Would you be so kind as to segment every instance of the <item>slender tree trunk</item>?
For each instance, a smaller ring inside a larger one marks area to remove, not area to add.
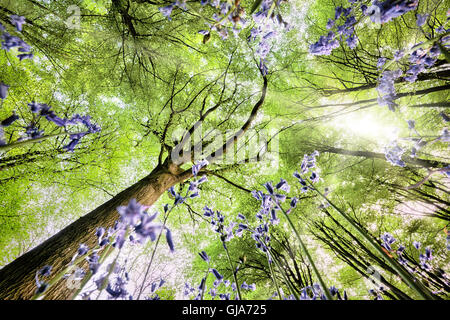
[[[317,150],[323,152],[352,156],[370,158],[374,158],[386,160],[386,154],[367,151],[358,151],[350,150],[328,146],[317,146]],[[403,156],[402,159],[405,163],[409,164],[416,165],[426,168],[442,168],[447,166],[450,164],[434,160],[423,159],[419,158],[414,158],[407,156]]]
[[[95,235],[96,227],[112,227],[119,216],[116,210],[117,207],[128,203],[130,199],[135,198],[141,203],[147,205],[153,205],[165,191],[172,186],[191,177],[191,171],[183,171],[176,166],[170,165],[167,161],[162,165],[157,167],[147,176],[115,196],[110,200],[71,224],[33,249],[22,255],[0,270],[0,299],[30,299],[34,294],[36,289],[35,276],[37,270],[47,265],[52,265],[52,275],[57,274],[67,266],[78,249],[79,244],[83,243],[91,247],[95,246],[97,240]],[[75,291],[66,287],[64,279],[48,289],[45,299],[67,299]]]

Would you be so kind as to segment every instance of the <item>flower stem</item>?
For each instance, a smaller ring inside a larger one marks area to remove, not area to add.
[[[279,300],[283,300],[282,299],[278,284],[276,279],[275,276],[274,270],[273,270],[271,261],[270,260],[269,254],[270,253],[266,252],[267,260],[268,258],[268,263],[272,278],[272,280],[276,288],[279,298]]]
[[[327,299],[329,300],[333,300],[333,299],[318,270],[308,250],[301,237],[289,216],[284,209],[280,206],[272,194],[271,196],[272,198],[283,213],[291,228],[294,232],[296,236],[302,250],[305,254],[307,259],[311,266]]]
[[[436,297],[433,296],[431,292],[415,279],[411,277],[411,275],[407,273],[397,261],[389,257],[386,252],[383,251],[381,246],[378,244],[370,237],[357,225],[354,222],[344,211],[340,209],[335,205],[324,195],[319,191],[309,182],[311,188],[316,192],[323,198],[357,231],[357,233],[365,239],[375,251],[379,253],[386,261],[397,273],[415,292],[419,294],[421,298],[428,300],[436,300]]]

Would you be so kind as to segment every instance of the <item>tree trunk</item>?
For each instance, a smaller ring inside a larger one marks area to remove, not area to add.
[[[56,275],[66,267],[78,249],[79,244],[83,243],[91,247],[95,247],[97,240],[95,233],[97,227],[111,228],[119,217],[116,210],[118,206],[125,205],[133,198],[145,205],[153,205],[165,191],[172,186],[191,177],[191,171],[182,171],[178,166],[170,165],[167,161],[162,165],[158,166],[147,176],[118,194],[102,205],[74,222],[33,249],[19,257],[0,270],[0,299],[30,299],[34,294],[37,288],[35,281],[35,275],[38,270],[46,265],[52,265],[52,275]],[[74,291],[65,285],[67,280],[63,279],[48,289],[44,299],[68,299]]]
[[[367,151],[358,151],[350,150],[328,146],[317,146],[317,151],[337,154],[353,156],[357,157],[374,158],[379,159],[386,160],[386,154]],[[420,166],[426,168],[443,168],[449,165],[448,163],[440,162],[440,161],[408,157],[410,156],[403,156],[402,159],[405,163]]]

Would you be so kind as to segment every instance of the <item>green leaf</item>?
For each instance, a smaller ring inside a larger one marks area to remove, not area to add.
[[[259,5],[260,6],[262,2],[262,0],[256,0],[253,5],[251,11],[250,9],[250,14],[251,14],[258,9]]]

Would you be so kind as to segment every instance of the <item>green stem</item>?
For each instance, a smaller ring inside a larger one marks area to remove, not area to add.
[[[300,298],[296,291],[293,287],[285,273],[285,272],[282,267],[279,263],[277,259],[273,259],[272,261],[274,262],[278,269],[279,269],[280,273],[285,281],[291,292],[297,300],[300,300]],[[282,299],[280,294],[280,300]]]
[[[294,232],[298,240],[302,250],[305,254],[307,258],[307,259],[311,266],[327,299],[329,300],[333,300],[333,299],[318,270],[312,258],[311,257],[309,252],[301,237],[289,216],[283,208],[278,203],[278,202],[272,194],[271,196],[272,198],[283,213],[291,228]]]
[[[357,225],[354,222],[347,214],[336,206],[329,200],[308,181],[312,189],[316,192],[323,198],[356,230],[358,234],[364,238],[376,252],[378,252],[386,261],[397,273],[415,292],[419,294],[421,298],[426,299],[437,300],[428,289],[423,286],[420,282],[415,279],[411,278],[411,275],[405,271],[401,265],[396,261],[391,258],[383,251],[381,246],[377,243],[370,237]]]
[[[136,300],[140,300],[139,299],[143,291],[145,283],[146,280],[152,264],[154,257],[160,241],[161,236],[165,226],[170,213],[174,207],[171,207],[169,211],[167,213],[164,219],[163,224],[163,225],[156,241],[155,246],[152,253],[150,261],[146,269],[140,290]]]
[[[79,257],[73,261],[73,263],[68,266],[59,273],[48,282],[46,291],[53,285],[59,281],[68,273],[74,269],[78,264],[79,263],[84,260],[84,258],[88,255],[89,251],[86,254]],[[41,297],[41,296],[45,296],[45,290],[44,292],[37,294],[34,295],[31,299],[31,300],[35,300]],[[96,248],[92,249],[93,250]]]
[[[233,266],[230,255],[229,254],[228,250],[225,244],[223,243],[225,250],[227,254],[228,261],[233,274],[234,279],[235,281],[238,294],[239,300],[242,300],[241,292],[240,291],[240,287],[238,283],[236,273]]]
[[[276,288],[279,298],[279,300],[282,300],[281,294],[279,288],[277,281],[275,277],[275,274],[272,267],[272,263],[270,261],[269,254],[270,253],[266,252],[267,260],[268,258],[268,263],[272,278],[272,280]]]
[[[121,252],[123,247],[121,247],[118,251],[118,252],[114,260],[110,266],[109,267],[108,273],[106,277],[105,277],[101,286],[99,290],[99,292],[96,298],[96,300],[98,300],[101,294],[106,287],[109,281],[109,276],[111,275],[115,268],[116,264]],[[126,233],[125,231],[124,239],[126,239],[127,238],[129,234],[130,229],[127,225]],[[113,250],[109,251],[111,252],[108,252],[107,256],[109,256],[109,254],[113,252]],[[106,259],[106,257],[104,257],[103,261],[107,260]]]
[[[204,292],[206,287],[206,283],[209,273],[209,262],[208,264],[208,268],[205,275],[204,280],[205,278],[204,284],[202,288],[201,296],[200,300],[203,300]]]
[[[81,292],[92,277],[93,277],[94,273],[93,274],[91,270],[88,276],[85,276],[79,287],[73,295],[72,294],[71,300],[74,300]],[[105,247],[104,251],[100,257],[99,260],[99,265],[101,265],[113,251],[114,248],[112,246],[112,242],[111,240],[107,247]]]
[[[69,135],[83,133],[85,132],[81,132],[77,133],[63,132],[65,133],[61,133],[49,135],[37,138],[22,141],[10,143],[10,144],[0,146],[0,151],[7,151],[11,149],[23,146],[30,144],[33,144],[54,137]]]

